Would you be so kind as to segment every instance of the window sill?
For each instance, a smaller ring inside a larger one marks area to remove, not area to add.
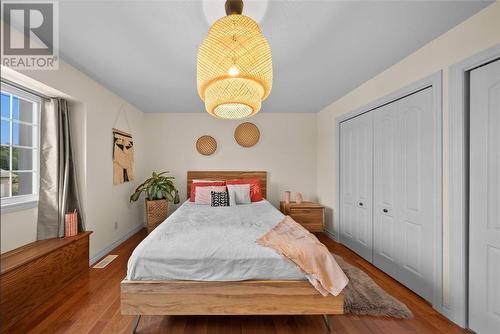
[[[0,211],[2,215],[3,214],[15,212],[30,209],[35,208],[39,205],[37,200],[33,200],[31,201],[26,201],[17,203],[7,204],[2,203]]]

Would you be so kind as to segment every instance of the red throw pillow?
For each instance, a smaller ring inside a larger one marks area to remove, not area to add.
[[[253,202],[257,202],[262,200],[263,199],[262,194],[260,180],[258,179],[234,179],[232,180],[226,180],[226,185],[233,184],[249,184],[250,186],[250,193],[251,201]]]
[[[195,199],[196,187],[218,186],[224,186],[226,185],[225,181],[219,181],[215,182],[202,182],[192,183],[190,189],[190,197],[189,197],[191,202],[195,202]]]

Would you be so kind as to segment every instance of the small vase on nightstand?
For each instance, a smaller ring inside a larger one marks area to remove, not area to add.
[[[296,197],[296,202],[297,204],[301,204],[303,202],[303,198],[301,193],[299,192],[297,192]]]
[[[289,191],[285,191],[284,194],[284,200],[286,204],[290,204],[291,198],[291,192]]]

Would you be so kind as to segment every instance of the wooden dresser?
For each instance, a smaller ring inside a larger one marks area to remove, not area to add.
[[[324,232],[324,208],[322,205],[311,202],[303,202],[300,204],[293,202],[288,203],[287,205],[284,201],[280,201],[280,210],[282,213],[291,217],[311,232]]]
[[[92,232],[88,231],[73,237],[48,239],[34,242],[8,252],[1,254],[1,269],[0,280],[1,298],[0,307],[2,315],[1,332],[5,332],[10,327],[52,296],[61,290],[78,277],[88,272],[89,268],[89,237]]]

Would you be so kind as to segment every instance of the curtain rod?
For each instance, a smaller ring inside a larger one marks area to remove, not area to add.
[[[48,96],[39,92],[26,87],[6,79],[2,78],[1,77],[0,82],[5,84],[24,91],[30,94],[40,97],[40,98],[48,100],[53,98],[55,97]]]

